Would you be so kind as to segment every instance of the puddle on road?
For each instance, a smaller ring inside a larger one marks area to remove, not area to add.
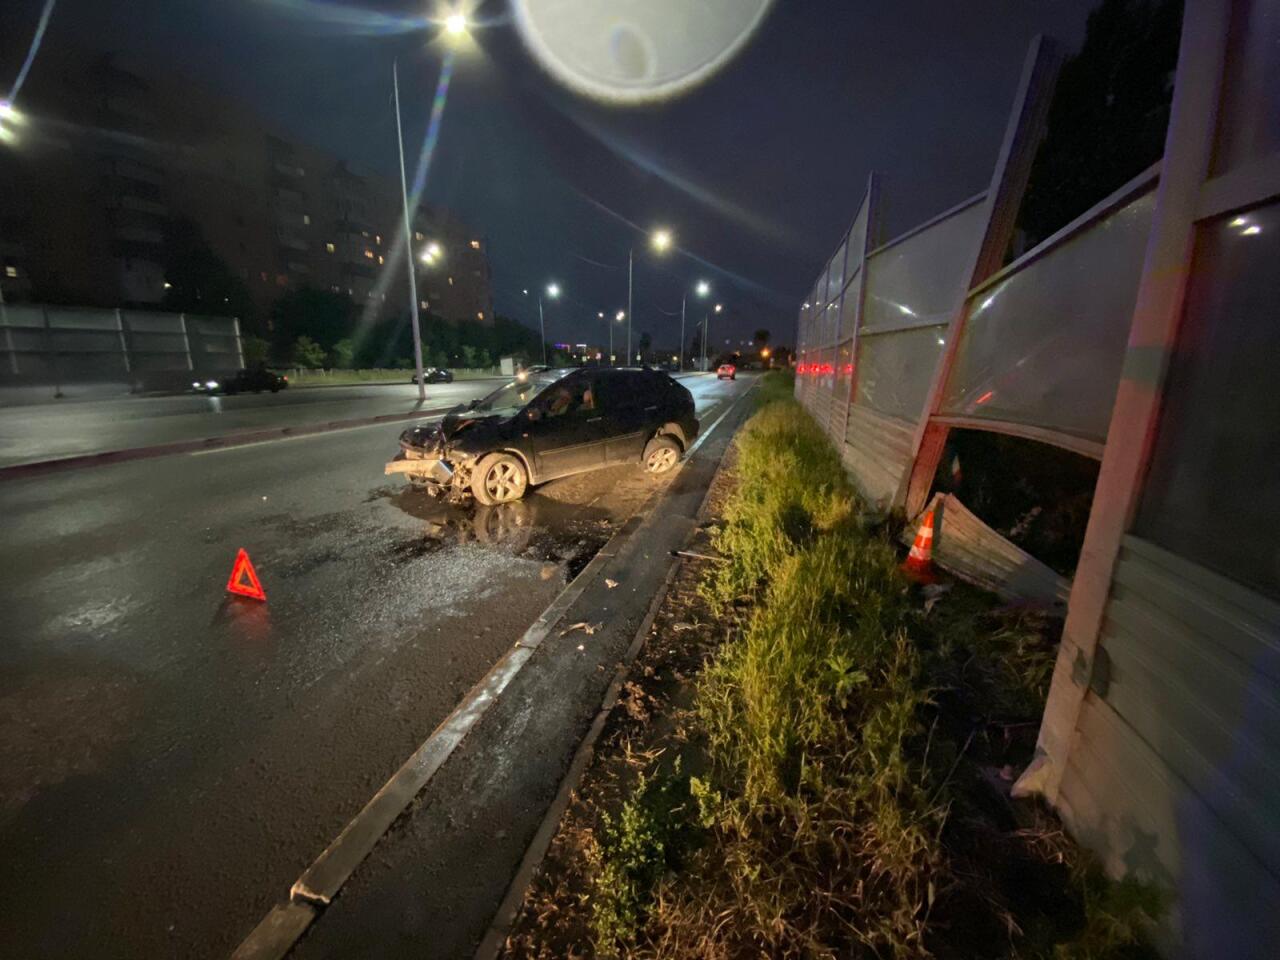
[[[384,500],[422,523],[422,533],[400,539],[388,546],[386,556],[393,564],[405,563],[463,545],[476,545],[498,553],[563,568],[565,580],[572,580],[590,561],[617,528],[608,511],[592,506],[565,502],[533,494],[524,500],[492,506],[469,503],[458,505],[443,503],[409,487],[384,487],[373,492],[367,501]]]

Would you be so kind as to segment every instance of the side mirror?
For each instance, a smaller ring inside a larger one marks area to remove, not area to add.
[[[480,401],[478,398],[474,398],[469,402],[468,409],[471,410],[475,410],[479,405]]]

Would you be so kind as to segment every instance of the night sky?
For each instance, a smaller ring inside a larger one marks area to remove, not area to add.
[[[520,293],[556,279],[566,296],[547,312],[548,339],[602,342],[607,335],[595,313],[625,308],[627,247],[644,247],[643,231],[660,224],[674,229],[680,251],[663,259],[637,253],[635,331],[650,331],[658,347],[677,343],[681,290],[706,277],[727,309],[712,338],[747,339],[758,326],[771,329],[775,343],[792,343],[796,308],[855,213],[871,169],[882,175],[886,236],[891,236],[986,187],[1029,39],[1046,32],[1074,51],[1093,0],[779,0],[750,44],[721,74],[677,100],[636,108],[610,107],[578,96],[551,82],[526,52],[500,1],[480,9],[492,24],[476,32],[477,50],[459,60],[426,190],[427,202],[452,209],[489,239],[497,311],[536,325],[536,306]],[[269,126],[347,158],[357,169],[396,174],[395,127],[390,95],[391,61],[399,56],[409,163],[423,138],[443,48],[423,31],[398,29],[423,14],[424,4],[383,0],[339,6],[292,0],[59,0],[43,43],[69,42],[146,57],[159,72],[177,71],[254,106]],[[7,0],[3,28],[31,35],[43,0]],[[0,89],[7,89],[17,64],[3,63]]]

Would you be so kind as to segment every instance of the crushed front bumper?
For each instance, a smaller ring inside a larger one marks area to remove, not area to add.
[[[391,475],[399,473],[407,475],[413,478],[445,486],[451,485],[454,478],[454,471],[451,465],[445,461],[437,458],[413,457],[402,450],[394,459],[385,465],[384,474]]]

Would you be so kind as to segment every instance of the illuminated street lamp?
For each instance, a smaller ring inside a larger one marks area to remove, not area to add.
[[[632,327],[631,318],[633,314],[633,270],[634,246],[629,249],[628,262],[628,304],[626,313],[627,317],[627,357],[631,356],[631,337]],[[661,228],[654,231],[650,237],[650,242],[654,250],[659,253],[664,253],[673,246],[673,236],[670,230]]]
[[[614,351],[614,324],[608,324],[609,332],[609,345],[610,365],[612,366],[616,358]],[[626,315],[624,310],[618,310],[614,317],[615,322],[620,323],[625,319]],[[603,313],[599,315],[603,318]]]
[[[455,37],[463,35],[467,32],[468,24],[465,14],[457,12],[448,16],[445,20],[445,30],[447,34]]]

